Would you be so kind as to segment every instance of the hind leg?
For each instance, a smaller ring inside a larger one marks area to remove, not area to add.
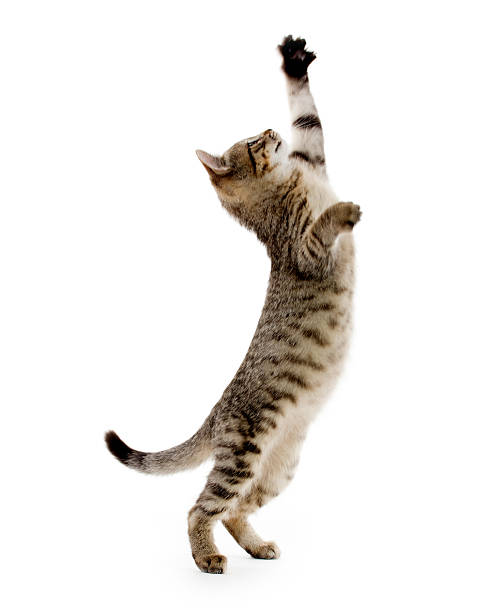
[[[216,516],[211,512],[215,511],[206,512],[201,506],[195,505],[190,511],[188,517],[188,531],[192,552],[193,559],[200,570],[206,573],[221,574],[225,572],[227,560],[225,556],[221,555],[215,545],[213,535],[213,527]],[[217,516],[221,512],[217,510]]]
[[[238,444],[229,442],[220,447],[220,452],[216,454],[216,462],[208,477],[207,483],[196,503],[190,511],[188,517],[189,535],[193,558],[200,571],[217,574],[224,573],[226,568],[226,557],[220,554],[215,545],[213,537],[213,531],[214,523],[218,520],[223,520],[233,513],[238,501],[247,495],[252,485],[254,474],[258,469],[261,453],[260,448],[246,439]]]
[[[264,541],[253,529],[248,520],[248,516],[267,501],[264,495],[264,491],[259,486],[254,486],[250,493],[237,509],[233,516],[223,520],[224,525],[237,542],[248,554],[257,559],[277,559],[280,555],[280,551],[277,545],[273,542]]]
[[[224,525],[240,546],[254,558],[263,559],[277,559],[280,555],[280,550],[274,542],[263,540],[254,530],[248,521],[248,516],[264,505],[279,494],[288,484],[292,480],[298,461],[301,444],[303,440],[303,432],[293,431],[285,434],[273,447],[261,467],[261,471],[248,492],[239,502],[235,508],[233,514],[222,519]]]

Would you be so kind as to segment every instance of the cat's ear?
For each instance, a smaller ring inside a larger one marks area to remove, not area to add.
[[[222,176],[226,175],[230,173],[232,169],[226,165],[222,159],[212,155],[202,150],[196,150],[197,157],[202,163],[211,176]]]

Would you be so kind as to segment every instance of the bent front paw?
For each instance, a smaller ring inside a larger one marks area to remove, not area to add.
[[[338,232],[347,232],[352,230],[355,225],[359,222],[362,214],[360,207],[352,202],[338,202],[338,203],[329,208],[331,221],[336,225]]]
[[[306,76],[309,65],[313,62],[316,57],[315,53],[305,50],[306,41],[301,38],[293,39],[292,35],[288,35],[278,47],[279,50],[283,58],[283,63],[282,68],[287,75],[294,78],[300,78]]]

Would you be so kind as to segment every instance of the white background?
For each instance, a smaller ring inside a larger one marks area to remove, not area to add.
[[[489,19],[486,2],[207,2],[16,2],[2,1],[0,12],[0,206],[1,495],[2,609],[10,611],[258,609],[353,611],[487,611],[491,608],[490,367],[490,158]],[[205,480],[209,464],[193,472],[162,478],[141,476],[119,465],[104,449],[103,432],[112,427],[133,447],[157,451],[181,442],[197,429],[239,366],[254,331],[267,284],[268,260],[261,245],[223,211],[193,150],[199,147],[220,153],[235,141],[272,127],[288,138],[288,111],[276,45],[286,33],[305,36],[319,57],[311,69],[311,84],[326,131],[328,170],[339,197],[360,203],[365,215],[356,230],[358,269],[354,339],[344,377],[307,438],[298,474],[288,490],[254,517],[253,523],[266,539],[275,539],[284,553],[278,562],[250,560],[219,524],[216,539],[230,563],[227,576],[203,575],[195,567],[188,548],[186,517]]]

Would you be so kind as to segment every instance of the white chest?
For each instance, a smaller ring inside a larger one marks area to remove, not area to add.
[[[325,177],[320,175],[314,170],[305,169],[304,174],[307,190],[309,207],[312,213],[314,219],[316,219],[328,208],[339,201],[339,199]]]

